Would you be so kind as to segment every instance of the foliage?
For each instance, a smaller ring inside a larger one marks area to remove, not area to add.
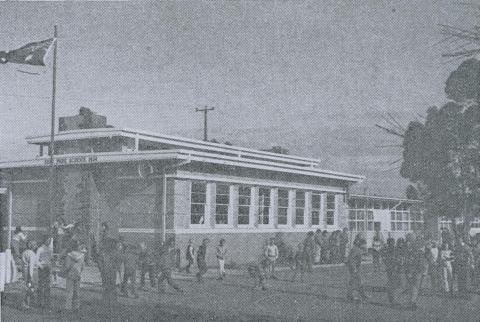
[[[475,60],[470,60],[461,64],[459,68],[451,74],[447,81],[445,89],[448,98],[456,100],[447,103],[440,108],[434,107],[429,108],[425,122],[414,121],[410,123],[405,134],[403,144],[403,162],[401,168],[401,175],[424,188],[421,193],[426,202],[429,215],[436,216],[446,216],[453,218],[463,215],[467,217],[471,217],[475,204],[479,199],[480,193],[480,111],[477,101],[479,90],[477,78],[468,68],[476,67],[475,74],[479,72],[479,62]]]

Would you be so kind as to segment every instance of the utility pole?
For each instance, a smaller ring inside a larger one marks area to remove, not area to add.
[[[207,130],[208,126],[207,121],[207,116],[209,111],[212,111],[216,108],[212,107],[205,106],[202,110],[202,108],[196,108],[195,111],[198,112],[203,112],[204,114],[204,141],[208,141],[208,134]]]

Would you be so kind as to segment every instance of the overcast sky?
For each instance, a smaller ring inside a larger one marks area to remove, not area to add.
[[[74,115],[82,105],[107,116],[110,124],[171,134],[178,134],[201,139],[203,122],[200,113],[194,113],[194,108],[206,105],[217,107],[210,115],[210,137],[247,147],[262,148],[278,145],[288,148],[292,154],[319,158],[324,168],[351,172],[367,176],[368,193],[402,196],[406,182],[399,177],[396,160],[401,158],[401,149],[377,147],[402,142],[374,128],[375,123],[382,122],[381,116],[390,113],[405,125],[431,106],[445,102],[444,81],[460,62],[449,62],[441,58],[444,46],[435,44],[442,39],[438,23],[470,27],[475,21],[474,9],[447,1],[303,1],[205,1],[145,3],[30,3],[4,2],[0,4],[0,50],[12,50],[29,42],[51,38],[54,23],[59,25],[57,115]],[[28,148],[24,140],[25,135],[49,133],[51,85],[51,67],[35,67],[8,64],[0,66],[0,159],[33,158],[37,151]],[[17,69],[37,72],[41,75],[22,74]]]

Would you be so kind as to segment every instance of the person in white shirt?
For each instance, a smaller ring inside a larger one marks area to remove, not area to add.
[[[219,265],[219,280],[223,280],[225,276],[225,258],[227,251],[225,247],[225,239],[221,239],[216,249],[216,255]]]
[[[265,256],[269,261],[270,266],[269,264],[270,277],[273,279],[278,279],[275,275],[275,267],[276,259],[277,261],[279,255],[278,248],[275,244],[275,238],[271,238],[270,241],[265,250]]]

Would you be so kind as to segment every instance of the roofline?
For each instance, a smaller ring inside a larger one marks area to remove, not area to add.
[[[258,155],[266,156],[288,160],[295,162],[301,162],[318,165],[320,161],[318,159],[301,157],[292,155],[281,154],[254,149],[219,143],[215,143],[194,139],[171,135],[160,134],[155,132],[126,128],[97,128],[93,129],[87,129],[77,130],[61,131],[55,134],[56,141],[63,141],[59,139],[63,136],[78,134],[83,134],[82,138],[94,138],[99,136],[94,133],[111,132],[111,136],[126,134],[141,135],[147,136],[153,139],[166,139],[176,141],[182,143],[186,143],[198,145],[199,147],[223,149],[227,152],[234,153],[243,152],[254,153]],[[37,136],[27,136],[26,139],[29,144],[48,144],[50,141],[50,135],[39,135]]]
[[[282,164],[276,164],[273,162],[250,159],[239,159],[234,157],[198,151],[192,151],[183,149],[173,150],[143,151],[115,152],[87,153],[75,154],[55,155],[54,160],[65,160],[66,163],[58,164],[60,166],[71,165],[70,159],[75,158],[75,164],[82,164],[93,163],[95,164],[117,162],[142,161],[169,159],[179,159],[217,164],[229,165],[278,172],[286,172],[290,173],[316,177],[333,179],[356,183],[365,180],[363,176],[333,173],[316,168],[310,167],[305,167]],[[0,162],[0,169],[4,169],[26,167],[46,167],[50,166],[50,156],[36,157],[36,159]],[[89,161],[91,157],[95,157],[94,161]]]
[[[422,203],[425,201],[416,199],[400,198],[395,197],[379,196],[366,195],[356,194],[350,194],[350,197],[365,198],[371,199],[388,200],[398,201],[416,203]]]

